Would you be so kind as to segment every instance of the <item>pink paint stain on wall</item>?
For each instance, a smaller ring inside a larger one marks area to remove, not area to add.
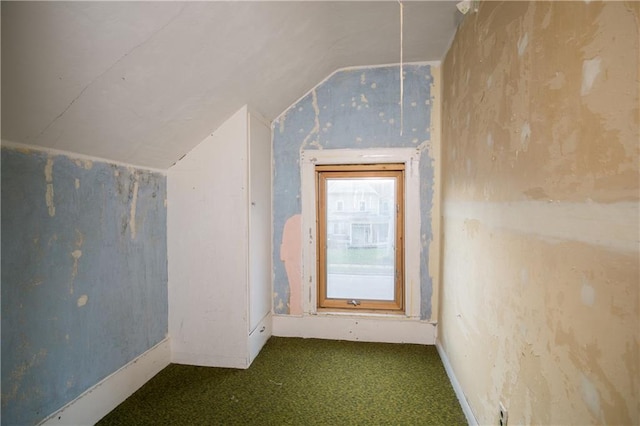
[[[302,315],[302,302],[301,257],[302,253],[301,244],[301,215],[297,214],[289,218],[284,225],[282,241],[280,249],[280,258],[284,263],[289,285],[289,315]]]

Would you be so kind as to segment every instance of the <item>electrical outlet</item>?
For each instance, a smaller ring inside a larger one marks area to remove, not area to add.
[[[507,410],[502,402],[499,402],[499,425],[502,426],[507,426],[508,418],[508,414]]]

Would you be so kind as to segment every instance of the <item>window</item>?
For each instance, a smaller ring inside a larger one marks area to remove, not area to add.
[[[318,309],[332,309],[404,311],[404,258],[403,254],[404,224],[404,164],[372,164],[366,165],[320,165],[315,167],[316,179],[318,282]],[[350,200],[357,209],[337,213],[326,207],[340,204],[337,200]],[[362,198],[368,200],[371,205],[387,205],[386,214],[365,208],[367,204]],[[390,205],[396,207],[392,211]]]

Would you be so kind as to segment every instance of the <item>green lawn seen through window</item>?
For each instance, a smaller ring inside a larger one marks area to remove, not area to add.
[[[329,264],[348,264],[371,265],[377,265],[393,258],[393,250],[386,248],[343,248],[327,248],[327,259]]]

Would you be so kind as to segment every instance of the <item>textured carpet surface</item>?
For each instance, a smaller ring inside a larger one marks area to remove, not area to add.
[[[465,418],[434,346],[389,344],[272,337],[248,370],[199,367],[171,364],[100,421],[98,425],[442,425],[466,425]]]

